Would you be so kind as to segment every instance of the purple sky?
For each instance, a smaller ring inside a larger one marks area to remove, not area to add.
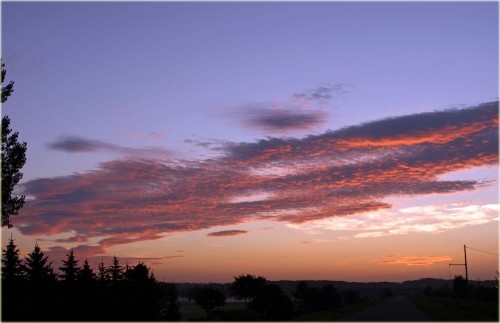
[[[11,117],[11,126],[29,146],[21,189],[30,199],[14,226],[13,231],[20,245],[29,249],[38,238],[56,257],[71,247],[88,257],[117,254],[132,259],[154,259],[157,272],[167,272],[159,259],[176,259],[178,267],[170,268],[174,279],[195,279],[181,274],[185,265],[204,262],[199,246],[221,245],[229,258],[235,256],[228,240],[246,250],[253,250],[252,237],[264,243],[276,243],[276,254],[296,244],[321,252],[329,242],[359,256],[352,265],[363,265],[388,256],[387,241],[398,235],[419,244],[430,237],[442,237],[443,246],[432,252],[410,246],[398,254],[406,265],[417,257],[438,261],[448,274],[447,261],[463,243],[498,252],[498,2],[299,2],[277,3],[71,2],[2,2],[2,57],[7,69],[7,81],[15,80],[14,92],[1,111]],[[338,270],[351,280],[377,278],[390,271],[384,266],[366,278]],[[257,274],[277,277],[278,263],[255,268]],[[219,270],[200,279],[230,280],[234,273]],[[379,247],[369,255],[359,249],[358,239]],[[483,278],[496,270],[481,259]],[[489,239],[476,235],[488,227]],[[418,274],[403,271],[401,280]],[[164,254],[149,254],[145,250],[163,250]],[[312,270],[318,278],[329,274]],[[320,265],[311,257],[310,268]],[[236,262],[226,267],[240,270]],[[205,252],[216,257],[217,251]]]

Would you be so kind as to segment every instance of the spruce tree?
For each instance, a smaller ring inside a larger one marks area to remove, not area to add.
[[[72,283],[75,282],[79,273],[80,269],[78,266],[78,260],[76,260],[72,249],[70,252],[65,256],[67,256],[67,260],[63,260],[63,266],[59,267],[59,268],[62,273],[60,276],[64,281],[68,283]]]
[[[108,272],[104,264],[104,263],[102,259],[100,264],[99,262],[98,269],[97,278],[100,283],[100,284],[104,285],[104,284],[108,279],[109,277]]]
[[[14,239],[11,237],[5,249],[2,249],[2,282],[14,282],[20,279],[23,275],[24,266],[23,265],[19,255],[20,251],[14,243]]]
[[[2,282],[1,286],[2,292],[2,304],[1,317],[2,321],[24,320],[25,316],[23,316],[25,304],[25,285],[23,273],[24,267],[20,258],[19,253],[20,252],[11,235],[11,237],[5,249],[2,249]]]
[[[32,283],[38,283],[55,281],[56,277],[52,267],[52,263],[48,261],[48,255],[47,257],[36,242],[34,249],[25,259],[26,269],[26,273],[28,281]]]
[[[93,271],[88,262],[86,258],[82,267],[80,271],[79,270],[77,289],[78,292],[77,299],[78,302],[76,311],[78,314],[75,319],[86,321],[91,321],[95,320],[104,319],[99,315],[100,311],[96,310],[98,309],[97,286],[96,275]]]
[[[83,283],[92,283],[96,281],[97,275],[94,273],[92,268],[90,267],[87,259],[86,258],[81,269],[79,272],[78,280]]]
[[[54,306],[54,300],[60,299],[61,295],[56,294],[57,285],[56,276],[52,267],[52,263],[48,261],[48,255],[47,257],[36,242],[34,249],[25,259],[27,283],[27,296],[26,300],[29,311],[24,312],[26,316],[25,320],[30,321],[37,321],[58,320],[60,316],[60,308]]]
[[[124,270],[123,266],[119,265],[119,263],[118,259],[114,255],[112,264],[108,269],[108,271],[111,281],[116,283],[117,282],[123,279],[124,275]]]

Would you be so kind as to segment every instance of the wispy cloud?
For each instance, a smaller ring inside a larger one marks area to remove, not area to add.
[[[337,83],[333,84],[329,83],[325,83],[315,88],[306,90],[302,92],[293,94],[294,99],[302,100],[308,102],[312,102],[327,103],[335,97],[345,98],[345,95],[349,94],[355,86],[351,84],[343,83]]]
[[[374,223],[386,213],[376,212],[382,210],[391,211],[391,206],[383,199],[394,196],[417,196],[423,194],[446,194],[473,190],[488,184],[477,180],[440,180],[440,175],[480,166],[498,166],[498,101],[463,109],[441,111],[390,118],[298,139],[269,138],[251,143],[223,143],[221,147],[222,156],[203,161],[172,161],[166,159],[150,159],[128,158],[101,163],[95,170],[84,173],[28,181],[23,186],[25,195],[32,197],[13,221],[23,234],[34,235],[74,232],[76,241],[103,236],[96,251],[102,252],[113,245],[160,238],[168,233],[204,229],[213,227],[234,225],[254,220],[271,220],[298,224],[325,219],[346,219],[365,214],[378,215],[368,220]],[[397,218],[404,222],[360,232],[366,236],[393,234],[395,229],[402,233],[455,229],[459,224],[451,219],[436,219],[432,226],[412,219],[413,215],[403,211]],[[99,149],[120,151],[123,147],[93,141],[77,140],[60,140],[56,146],[66,151]],[[484,221],[493,221],[489,214]],[[465,225],[475,224],[464,220]]]
[[[281,106],[267,107],[263,103],[261,107],[253,107],[246,112],[246,119],[245,121],[248,125],[268,131],[292,131],[309,129],[322,124],[327,121],[327,113],[323,111],[313,110],[303,110],[284,108]]]
[[[143,158],[164,158],[172,155],[171,152],[164,148],[158,147],[136,148],[130,148],[101,141],[88,139],[76,136],[61,136],[58,140],[47,145],[51,149],[71,153],[83,153],[104,152],[108,152],[128,156],[140,156]],[[154,133],[154,137],[158,140],[162,140],[164,139],[159,139],[162,135],[158,133]]]
[[[207,234],[207,236],[212,237],[223,237],[240,235],[248,233],[248,231],[244,230],[223,230],[225,231],[220,231],[214,232]]]
[[[298,224],[289,224],[289,227],[302,230],[313,234],[330,230],[340,232],[347,234],[352,233],[352,238],[375,238],[383,236],[396,235],[402,235],[416,233],[438,233],[461,228],[468,226],[489,223],[499,220],[500,204],[484,204],[486,205],[451,203],[444,205],[433,205],[378,211],[346,217],[339,217]]]
[[[299,93],[295,93],[287,99],[268,102],[254,102],[233,107],[233,111],[229,112],[227,115],[236,119],[250,128],[260,130],[270,134],[279,133],[301,132],[307,130],[316,129],[327,121],[329,117],[328,107],[333,98],[339,95],[343,97],[348,94],[353,85],[337,83],[338,84],[331,84],[327,83],[312,89],[308,89]]]
[[[383,259],[375,262],[378,264],[383,265],[395,265],[418,266],[423,266],[428,267],[438,262],[449,262],[454,258],[450,256],[388,256]]]

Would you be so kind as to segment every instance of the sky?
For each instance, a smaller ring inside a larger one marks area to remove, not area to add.
[[[38,243],[56,267],[71,249],[82,263],[87,258],[92,267],[115,256],[124,264],[147,263],[159,280],[177,282],[230,282],[239,274],[261,275],[269,279],[372,281],[403,281],[427,277],[447,279],[466,274],[462,266],[448,266],[452,263],[463,263],[463,245],[467,245],[469,279],[494,279],[498,266],[499,201],[498,174],[498,2],[15,2],[1,1],[1,55],[7,71],[6,81],[15,81],[13,93],[2,107],[2,114],[11,117],[11,127],[28,146],[27,159],[16,193],[26,195],[26,204],[12,220],[13,229],[2,228],[2,245],[12,236],[24,256]]]

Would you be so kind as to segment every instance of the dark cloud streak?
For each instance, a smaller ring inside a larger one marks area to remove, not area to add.
[[[248,231],[244,230],[223,230],[225,231],[221,231],[213,232],[206,235],[209,237],[224,237],[240,235],[248,233]]]
[[[94,140],[83,138],[76,136],[61,136],[58,140],[47,145],[50,149],[70,153],[90,153],[102,151],[106,152],[115,153],[128,156],[142,156],[143,158],[166,157],[172,153],[163,148],[156,147],[140,148],[130,148],[108,143],[98,140]]]

